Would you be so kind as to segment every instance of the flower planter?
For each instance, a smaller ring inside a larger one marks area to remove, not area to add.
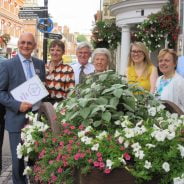
[[[129,172],[124,169],[114,169],[110,174],[106,174],[99,170],[95,169],[88,174],[86,175],[81,175],[80,178],[80,184],[133,184],[135,183],[135,179]]]
[[[110,174],[106,174],[99,170],[95,169],[86,175],[80,175],[80,181],[75,183],[76,184],[136,184],[135,179],[135,177],[130,174],[126,169],[114,169]],[[142,183],[144,184],[159,184],[159,180],[158,178],[153,180]]]

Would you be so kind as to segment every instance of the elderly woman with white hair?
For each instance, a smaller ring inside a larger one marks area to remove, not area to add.
[[[92,55],[91,60],[95,68],[95,73],[102,72],[103,72],[109,69],[109,66],[112,60],[111,54],[109,50],[105,48],[97,48],[93,51]]]

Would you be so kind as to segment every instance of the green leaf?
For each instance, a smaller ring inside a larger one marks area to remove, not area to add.
[[[108,122],[110,122],[111,118],[111,113],[107,111],[103,113],[102,114],[102,119]]]
[[[71,120],[74,119],[78,114],[79,116],[79,111],[74,112],[76,113],[71,112],[67,114],[66,118],[67,120]]]
[[[102,95],[109,92],[114,91],[114,88],[107,88],[109,89],[104,89],[106,90],[102,91]]]
[[[103,97],[101,97],[97,99],[96,102],[97,103],[103,105],[107,105],[108,104],[108,100],[105,98]]]
[[[124,100],[127,106],[128,105],[132,110],[133,108],[133,112],[135,110],[135,106],[136,102],[135,102],[134,98],[130,97],[125,99]]]
[[[115,97],[114,96],[111,100],[110,98],[110,105],[116,108],[116,106],[117,106],[119,102],[119,98]]]
[[[105,111],[106,110],[105,105],[99,105],[97,106],[92,110],[91,115],[92,115],[97,112],[100,111]]]
[[[79,114],[84,118],[82,119],[86,119],[90,113],[91,111],[91,109],[89,108],[84,108],[86,109],[81,109],[79,112]]]
[[[84,120],[83,119],[82,124],[86,127],[90,125],[90,121],[86,120]]]
[[[97,127],[101,125],[103,123],[100,121],[96,121],[93,123],[94,127]]]
[[[123,92],[123,89],[115,89],[113,93],[115,97],[120,98]]]
[[[123,102],[124,107],[128,110],[132,112],[134,112],[134,109],[133,109],[128,105],[124,103]]]
[[[107,74],[102,74],[99,76],[99,80],[102,81],[106,80],[108,76]]]

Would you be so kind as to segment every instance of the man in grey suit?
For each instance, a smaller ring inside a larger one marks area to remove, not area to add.
[[[34,36],[30,33],[23,33],[20,37],[18,41],[18,47],[19,51],[15,58],[10,59],[5,62],[0,63],[0,103],[6,107],[5,124],[5,128],[9,134],[10,146],[12,157],[12,176],[14,184],[26,184],[27,182],[26,178],[23,174],[24,167],[24,163],[23,159],[18,159],[16,150],[17,146],[21,141],[21,129],[26,125],[27,121],[25,117],[26,112],[32,109],[32,104],[25,102],[20,102],[16,100],[11,96],[10,91],[18,86],[30,78],[34,75],[37,74],[43,82],[45,79],[45,69],[44,62],[38,59],[30,56],[35,48],[36,48],[36,44]],[[27,66],[27,62],[29,65],[29,71]],[[33,74],[30,77],[30,71]]]

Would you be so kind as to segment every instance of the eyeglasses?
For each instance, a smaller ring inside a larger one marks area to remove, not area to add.
[[[130,50],[131,54],[143,54],[143,51],[139,50],[131,50],[131,52]]]
[[[81,55],[87,55],[91,52],[80,52],[79,50],[78,54]]]
[[[25,42],[27,41],[21,41],[19,43],[22,45],[28,44],[26,45],[31,46],[33,45],[33,42],[29,41]]]

